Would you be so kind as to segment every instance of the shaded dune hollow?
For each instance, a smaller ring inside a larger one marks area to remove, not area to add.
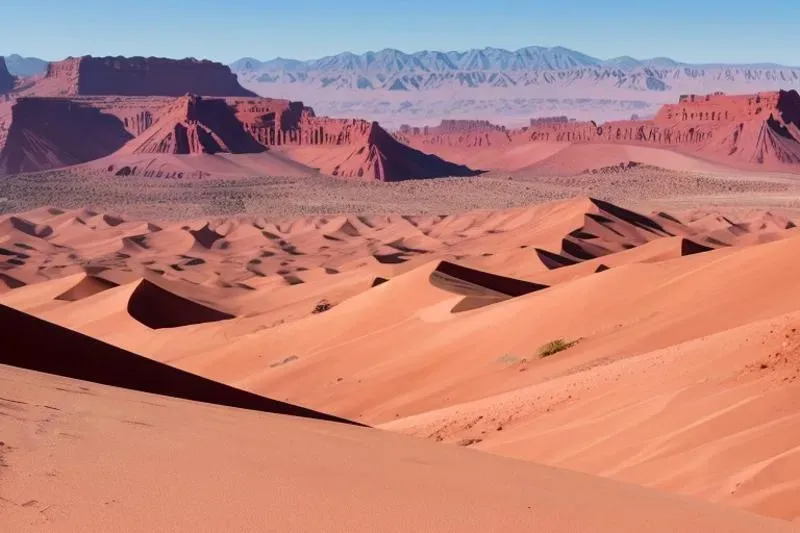
[[[118,284],[96,276],[87,275],[79,282],[71,288],[55,297],[56,300],[70,302],[78,301],[95,295],[105,291],[119,286]]]
[[[151,281],[145,279],[141,281],[128,300],[127,310],[132,318],[152,329],[163,329],[180,327],[232,319],[234,315],[217,310],[173,293]]]
[[[361,425],[345,419],[264,397],[187,372],[113,346],[82,334],[43,320],[0,304],[0,322],[5,330],[15,333],[5,337],[0,355],[0,363],[36,371],[118,387],[190,400],[252,410]]]

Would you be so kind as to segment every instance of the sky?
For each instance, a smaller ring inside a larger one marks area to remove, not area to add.
[[[88,54],[207,58],[228,63],[242,57],[311,59],[346,51],[358,53],[390,47],[409,52],[426,49],[447,51],[489,47],[516,49],[527,46],[563,46],[603,59],[626,55],[641,59],[664,56],[685,62],[776,63],[800,67],[800,50],[795,41],[800,24],[800,0],[771,0],[768,10],[749,0],[353,0],[0,0],[0,56],[15,53],[51,60]]]

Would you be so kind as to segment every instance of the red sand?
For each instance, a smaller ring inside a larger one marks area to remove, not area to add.
[[[402,440],[396,451],[406,458],[412,442],[438,453],[459,453],[498,465],[500,459],[456,449],[455,444],[693,496],[780,518],[798,517],[800,334],[797,228],[785,218],[762,212],[737,219],[706,211],[675,218],[665,213],[640,214],[600,200],[584,198],[524,208],[433,216],[309,216],[290,219],[237,217],[153,225],[85,210],[67,211],[45,208],[0,219],[4,275],[20,282],[0,295],[2,304],[49,321],[50,325],[0,307],[6,360],[58,373],[91,371],[95,381],[124,380],[133,388],[155,383],[168,395],[173,373],[155,360],[194,374],[185,385],[202,376],[285,403],[445,443]],[[263,499],[278,470],[270,463],[270,476],[250,476],[276,449],[276,433],[293,445],[275,458],[285,480],[308,480],[305,493],[333,471],[332,479],[352,489],[355,471],[383,480],[401,474],[363,463],[367,447],[352,451],[360,440],[340,437],[336,442],[362,461],[343,465],[339,454],[298,474],[298,470],[325,450],[282,429],[254,441],[252,428],[233,415],[175,414],[175,420],[137,411],[130,400],[114,411],[158,427],[127,426],[101,415],[111,425],[93,434],[91,442],[116,458],[104,468],[129,488],[139,474],[154,487],[154,472],[141,473],[155,446],[165,446],[152,463],[173,483],[159,484],[193,502],[206,493],[174,484],[191,476],[255,483],[242,493]],[[25,438],[44,419],[37,410],[22,430],[18,418],[0,417],[4,442],[11,442],[3,488],[13,487],[13,502],[59,502],[59,512],[110,494],[93,463],[76,465],[76,452],[96,459],[88,439],[72,440],[59,433],[89,435],[60,417],[49,423],[59,429],[44,448]],[[607,503],[618,531],[631,516],[647,516],[651,528],[686,531],[700,523],[653,522],[653,513],[628,500],[626,505]],[[175,442],[191,443],[186,472],[165,471],[161,453],[174,449]],[[62,530],[73,530],[110,511],[104,506],[60,517]],[[163,492],[126,491],[144,499],[137,509],[158,510]],[[539,486],[538,503],[560,485],[526,479],[525,499]],[[461,476],[456,484],[469,496],[485,485]],[[703,525],[710,531],[732,531],[747,515],[737,513],[735,523]],[[488,506],[484,492],[477,509],[496,521],[499,502]],[[476,466],[458,462],[449,475],[474,476]],[[560,339],[568,346],[543,358],[539,348]],[[430,455],[415,479],[430,479],[436,463]],[[571,489],[565,497],[586,517],[586,503]],[[45,404],[66,412],[68,404],[59,393]],[[94,402],[98,395],[66,393],[74,401]],[[260,418],[252,424],[266,431],[281,423]],[[73,491],[54,490],[72,472]],[[390,501],[409,502],[394,483]],[[82,417],[101,408],[88,402],[79,409]],[[9,396],[10,384],[2,398],[23,401],[32,396]],[[20,463],[23,448],[36,468]],[[87,272],[82,266],[88,261],[105,265]],[[515,472],[538,466],[513,462]],[[579,529],[599,530],[595,518]],[[754,532],[776,522],[753,522]],[[219,434],[202,430],[224,422]],[[87,273],[111,283],[87,282]],[[583,488],[598,479],[580,476]],[[358,499],[375,492],[371,482]],[[398,437],[378,432],[368,439]],[[282,517],[300,517],[294,507]],[[211,455],[198,458],[198,445]]]

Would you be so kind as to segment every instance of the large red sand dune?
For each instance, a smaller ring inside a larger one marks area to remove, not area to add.
[[[4,385],[0,419],[3,496],[0,507],[6,526],[18,532],[124,531],[129,532],[251,530],[355,532],[448,531],[472,532],[537,530],[546,533],[603,533],[666,532],[776,533],[793,530],[787,523],[617,482],[422,441],[366,428],[196,403],[0,366],[0,380]]]
[[[793,221],[765,212],[736,217],[706,210],[679,215],[638,213],[597,199],[583,198],[524,208],[433,216],[312,216],[282,220],[253,216],[152,225],[84,210],[65,212],[49,207],[0,219],[2,274],[19,282],[0,296],[0,302],[162,363],[290,404],[444,443],[441,447],[463,446],[649,486],[787,519],[797,518],[797,419],[797,337],[800,290],[795,274],[799,235]],[[63,329],[52,345],[76,342]],[[27,320],[9,331],[25,331]],[[98,275],[109,283],[86,282]]]

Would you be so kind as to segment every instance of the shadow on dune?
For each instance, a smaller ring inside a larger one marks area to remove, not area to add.
[[[714,250],[715,249],[698,243],[689,239],[683,238],[681,241],[681,246],[680,255],[683,256],[691,255],[699,253],[702,253]]]
[[[105,291],[119,286],[118,284],[95,276],[86,275],[83,279],[71,288],[55,297],[56,300],[71,302],[78,301],[95,295]]]
[[[130,296],[127,307],[128,312],[135,320],[152,329],[160,329],[173,328],[232,319],[234,315],[220,311],[178,295],[145,278],[138,285]]]
[[[207,403],[272,413],[358,425],[362,424],[305,408],[271,399],[198,376],[110,345],[88,336],[45,321],[9,307],[0,305],[0,322],[3,326],[4,335],[3,344],[0,348],[0,363],[36,371],[107,385]]]
[[[511,278],[473,269],[442,260],[430,276],[430,280],[433,285],[446,291],[472,297],[516,297],[547,288],[547,286],[514,278]]]
[[[466,296],[450,311],[456,313],[474,309],[544,289],[549,286],[484,272],[446,261],[442,261],[431,274],[429,279],[431,284],[436,287],[451,293]]]

